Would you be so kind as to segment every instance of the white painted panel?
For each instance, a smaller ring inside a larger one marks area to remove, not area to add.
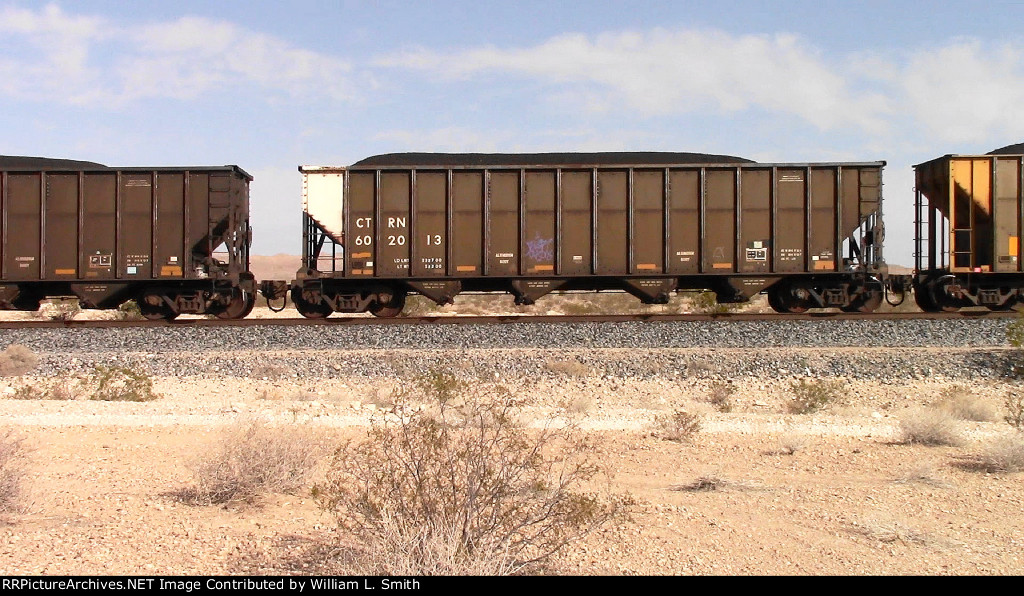
[[[345,168],[341,167],[319,166],[300,166],[300,170],[303,175],[303,209],[334,241],[341,243],[343,231],[343,220]]]

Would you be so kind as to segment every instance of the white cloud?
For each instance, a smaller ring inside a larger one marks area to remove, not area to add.
[[[976,40],[959,40],[938,48],[918,50],[911,54],[903,70],[900,92],[904,102],[903,112],[912,116],[926,137],[953,143],[977,143],[993,137],[1006,139],[1006,144],[1020,140],[1024,134],[1024,46],[1007,44],[984,44]]]
[[[349,100],[352,96],[348,73],[352,70],[346,61],[293,46],[283,40],[223,21],[187,16],[171,22],[122,25],[100,17],[69,15],[53,4],[38,10],[0,8],[0,33],[7,38],[0,46],[9,48],[0,59],[0,93],[21,99],[54,101],[87,106],[120,105],[148,98],[194,99],[206,93],[230,91],[242,95],[246,86],[254,86],[266,93],[293,97],[312,96]]]
[[[642,114],[651,116],[705,110],[726,114],[755,108],[798,116],[823,131],[850,125],[883,132],[890,104],[883,95],[856,88],[837,68],[826,63],[816,50],[794,35],[731,35],[720,31],[654,29],[648,32],[621,32],[591,36],[572,34],[559,36],[533,47],[506,49],[489,47],[446,53],[424,49],[408,51],[379,59],[376,65],[424,70],[452,79],[465,79],[487,73],[511,73],[559,85],[582,85],[580,105],[609,107],[624,104]],[[596,101],[592,95],[596,88],[606,95],[605,101]]]

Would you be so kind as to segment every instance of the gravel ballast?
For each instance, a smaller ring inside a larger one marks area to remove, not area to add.
[[[943,376],[951,378],[1001,377],[1009,373],[1018,358],[1006,340],[1007,319],[966,319],[959,320],[865,321],[691,322],[570,323],[556,324],[370,326],[151,327],[104,329],[24,329],[0,331],[0,347],[21,343],[40,355],[39,374],[50,375],[86,370],[99,363],[119,362],[142,366],[151,374],[162,376],[257,376],[270,365],[281,375],[314,378],[407,376],[412,372],[456,365],[458,369],[488,377],[539,377],[557,374],[553,362],[576,362],[591,375],[625,378],[782,378],[797,375],[880,379]]]

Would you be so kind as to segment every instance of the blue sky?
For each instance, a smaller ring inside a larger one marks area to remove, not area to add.
[[[859,2],[818,1],[454,2],[191,2],[88,1],[44,3],[0,1],[0,153],[75,158],[122,166],[238,164],[254,175],[252,196],[255,254],[299,253],[300,164],[346,165],[372,154],[403,151],[553,151],[652,150],[726,153],[763,161],[887,161],[885,195],[888,261],[898,264],[912,263],[912,165],[948,153],[982,153],[1024,139],[1024,0]]]

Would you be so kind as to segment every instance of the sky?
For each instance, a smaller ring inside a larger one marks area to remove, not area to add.
[[[239,165],[254,176],[251,193],[254,254],[301,253],[301,165],[347,165],[374,154],[397,152],[685,151],[728,154],[765,162],[885,161],[886,259],[893,264],[913,264],[913,165],[947,154],[981,153],[1024,140],[1024,0],[945,1],[733,0],[701,1],[357,1],[145,1],[0,2],[0,154],[82,159],[117,166]]]

